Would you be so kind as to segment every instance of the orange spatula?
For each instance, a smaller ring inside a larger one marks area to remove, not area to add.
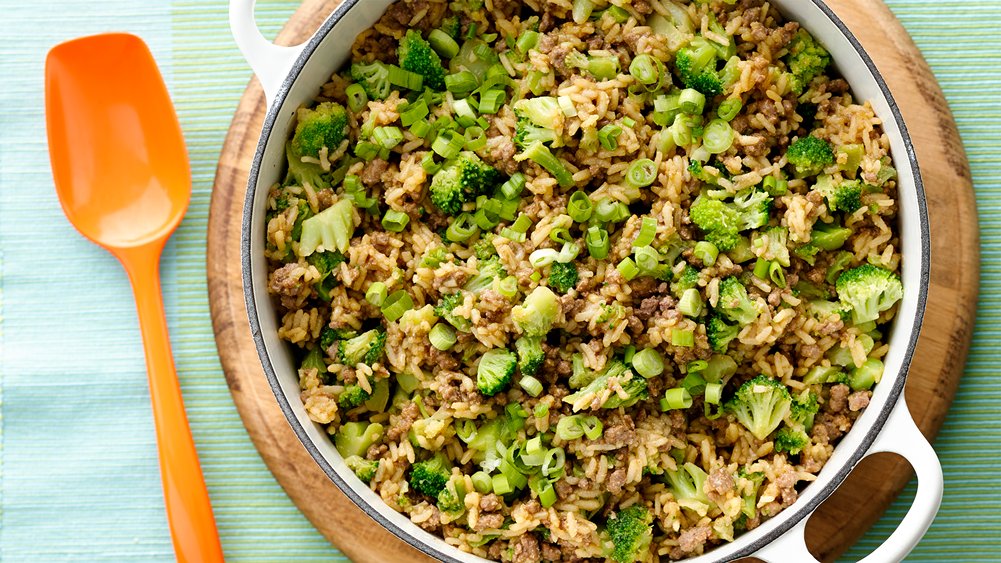
[[[125,266],[135,294],[145,350],[167,515],[178,562],[213,562],[224,560],[210,504],[187,419],[169,344],[159,280],[159,259],[166,241],[180,223],[190,199],[190,172],[184,141],[169,95],[149,49],[140,38],[126,34],[108,34],[77,39],[54,47],[46,60],[46,114],[50,156],[56,188],[66,216],[81,234],[109,251]]]

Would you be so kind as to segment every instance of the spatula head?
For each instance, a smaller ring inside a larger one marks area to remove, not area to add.
[[[83,235],[106,247],[123,248],[139,246],[168,237],[180,222],[189,202],[191,188],[189,164],[181,131],[168,92],[149,49],[140,38],[127,34],[106,34],[81,38],[58,45],[49,52],[46,63],[46,114],[50,156],[56,188],[67,217]]]

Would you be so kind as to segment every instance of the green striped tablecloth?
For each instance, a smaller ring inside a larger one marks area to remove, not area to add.
[[[111,257],[77,236],[63,218],[53,192],[44,137],[42,73],[45,52],[53,44],[78,35],[114,30],[137,32],[150,43],[171,88],[187,139],[193,168],[194,192],[190,212],[165,254],[163,280],[173,344],[191,421],[226,552],[231,560],[326,560],[342,558],[310,525],[284,494],[257,455],[231,402],[214,350],[205,285],[204,254],[209,195],[218,154],[235,105],[250,75],[229,36],[224,0],[45,0],[38,2],[0,0],[0,341],[0,397],[2,412],[0,475],[0,560],[170,560],[172,551],[163,511],[142,354],[128,283]],[[890,4],[929,59],[955,112],[973,168],[983,234],[983,288],[975,342],[959,394],[936,446],[944,464],[947,490],[938,519],[910,561],[984,561],[1001,559],[1001,495],[998,488],[1001,382],[996,370],[1001,308],[1001,199],[1001,103],[1000,0],[890,0]],[[274,33],[297,5],[296,0],[260,0],[257,12],[264,31]],[[847,558],[857,559],[887,535],[907,507],[899,502]]]

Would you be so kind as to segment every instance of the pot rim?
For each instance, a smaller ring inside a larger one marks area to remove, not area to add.
[[[768,520],[779,520],[779,524],[763,537],[748,542],[723,558],[714,560],[718,563],[752,555],[784,535],[809,516],[840,487],[882,431],[891,412],[901,398],[920,333],[926,308],[930,274],[930,230],[925,190],[912,140],[900,110],[882,74],[856,37],[846,25],[823,0],[810,0],[845,37],[867,67],[886,102],[898,128],[912,174],[918,207],[921,253],[920,285],[913,323],[909,330],[907,346],[887,400],[855,450],[831,478],[829,482],[806,503],[793,505]],[[267,112],[249,176],[244,208],[241,242],[241,267],[245,299],[252,333],[265,374],[281,409],[300,442],[331,481],[360,509],[395,536],[426,555],[442,561],[462,563],[459,559],[418,539],[414,534],[386,518],[356,493],[350,485],[341,478],[319,450],[297,418],[283,391],[263,338],[255,296],[251,262],[251,235],[254,217],[254,201],[266,146],[274,129],[284,102],[307,62],[325,38],[337,25],[346,13],[363,0],[344,0],[327,18],[311,38],[302,47],[302,51],[276,93],[274,101]],[[739,536],[730,546],[739,546],[741,540]],[[713,557],[712,549],[701,557]],[[894,155],[895,160],[904,155]]]

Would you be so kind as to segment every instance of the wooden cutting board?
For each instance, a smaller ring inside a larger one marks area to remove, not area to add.
[[[828,0],[828,4],[849,25],[884,74],[912,135],[927,194],[933,244],[931,282],[925,322],[905,392],[913,415],[927,436],[934,437],[942,424],[961,377],[974,324],[979,276],[979,242],[974,195],[967,160],[952,116],[933,75],[907,33],[883,3],[877,0]],[[249,171],[265,114],[264,94],[255,78],[244,93],[223,146],[211,201],[208,236],[207,265],[211,313],[217,345],[229,388],[254,444],[289,496],[324,536],[356,562],[406,562],[429,560],[379,526],[337,489],[298,441],[279,408],[259,362],[249,326],[242,287],[240,245],[242,212]],[[807,529],[807,540],[814,554],[828,562],[848,548],[876,521],[911,477],[910,466],[893,455],[869,457],[850,477],[843,487],[816,512]],[[278,36],[278,44],[295,45],[309,37],[335,7],[339,0],[306,0]]]

